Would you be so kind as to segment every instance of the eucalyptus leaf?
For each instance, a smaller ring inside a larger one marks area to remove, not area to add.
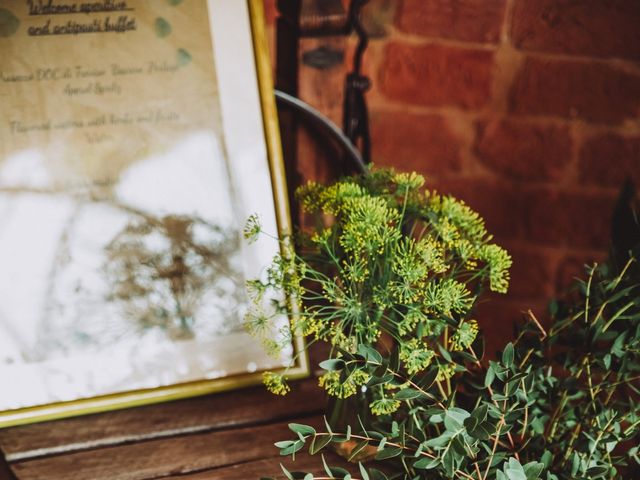
[[[510,368],[513,366],[514,358],[514,347],[512,343],[508,343],[505,347],[503,351],[502,358],[502,363],[505,367]]]
[[[295,423],[289,423],[288,428],[295,433],[296,433],[300,434],[304,436],[315,435],[316,431],[313,427],[306,425]]]
[[[421,392],[415,389],[411,388],[404,388],[399,391],[394,395],[394,399],[402,401],[410,400],[418,398],[424,395]]]
[[[412,464],[413,468],[420,469],[432,469],[436,467],[440,463],[440,459],[436,457],[436,458],[423,457]]]
[[[322,436],[315,436],[310,446],[310,451],[309,449],[310,454],[314,455],[316,454],[325,447],[332,441],[332,435],[324,435]]]
[[[369,471],[369,475],[370,473],[371,480],[389,480],[386,474],[383,472],[374,468],[370,468]]]
[[[490,387],[495,379],[495,373],[492,367],[493,366],[489,366],[486,371],[484,383],[485,387]]]
[[[352,450],[348,458],[349,461],[351,461],[359,455],[369,444],[368,440],[363,440],[359,442],[356,445]]]
[[[323,361],[319,363],[320,368],[329,371],[338,371],[344,369],[345,364],[344,360],[340,359],[329,359]]]
[[[359,344],[357,349],[360,354],[366,359],[366,361],[376,365],[381,365],[383,360],[382,355],[376,350],[372,347],[368,345],[364,344]]]
[[[362,477],[362,480],[370,480],[370,477],[366,469],[363,464],[359,462],[358,465],[361,477]]]
[[[375,458],[380,461],[396,457],[402,453],[402,448],[398,447],[386,447],[378,451]]]

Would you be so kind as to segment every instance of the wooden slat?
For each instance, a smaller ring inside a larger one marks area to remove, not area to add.
[[[11,466],[18,480],[147,480],[174,475],[181,475],[273,457],[275,450],[272,442],[292,438],[293,434],[288,429],[286,422],[276,424],[167,438],[73,453],[14,463]],[[319,426],[322,421],[319,417],[310,418],[306,417],[295,421]]]
[[[10,462],[32,458],[178,435],[256,424],[264,424],[277,420],[320,412],[324,406],[324,397],[313,379],[294,383],[291,393],[284,397],[272,395],[261,386],[215,395],[131,409],[0,430],[0,448]]]
[[[307,453],[299,452],[296,456],[295,462],[280,456],[249,462],[183,476],[169,476],[166,480],[247,480],[251,479],[256,480],[262,477],[267,477],[279,479],[286,479],[279,465],[282,464],[291,471],[300,471],[309,472],[319,476],[324,472],[320,455],[312,456]],[[354,473],[358,468],[329,451],[324,451],[323,454],[330,465],[338,465]]]

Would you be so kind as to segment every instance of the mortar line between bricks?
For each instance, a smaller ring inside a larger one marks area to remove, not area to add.
[[[505,6],[505,10],[504,14],[503,23],[500,35],[500,39],[502,44],[513,45],[511,39],[511,30],[516,0],[507,0]]]
[[[533,49],[524,49],[514,44],[510,35],[512,12],[506,12],[505,18],[504,32],[500,32],[500,40],[496,43],[485,43],[474,41],[469,41],[433,36],[426,36],[405,33],[395,28],[390,31],[388,36],[383,39],[373,39],[372,41],[384,44],[397,43],[403,43],[413,46],[441,45],[447,47],[454,47],[467,50],[497,51],[503,45],[509,45],[520,54],[532,57],[567,61],[579,63],[597,63],[623,69],[631,73],[640,75],[640,61],[619,57],[590,56],[586,54],[572,54]],[[509,0],[510,4],[515,0]]]
[[[512,45],[516,51],[529,57],[586,64],[599,64],[617,68],[631,74],[640,75],[640,62],[621,58],[607,58],[592,56],[573,54],[568,54],[538,50],[528,50]]]
[[[391,43],[395,42],[408,44],[412,46],[439,45],[450,47],[455,47],[468,50],[470,49],[494,51],[498,49],[501,44],[498,42],[494,43],[471,41],[434,36],[426,36],[415,34],[405,33],[395,27],[389,31],[389,35],[383,39],[374,39],[371,41],[380,41],[384,43]]]
[[[602,134],[613,133],[623,136],[637,136],[636,127],[625,124],[612,125],[604,123],[593,123],[580,118],[569,118],[556,115],[542,114],[529,114],[510,112],[497,112],[486,108],[475,110],[471,110],[449,105],[444,106],[410,105],[398,100],[392,100],[381,93],[378,98],[372,97],[367,100],[371,111],[402,113],[407,113],[417,115],[463,115],[475,120],[489,117],[503,121],[528,122],[535,124],[549,124],[559,126],[575,126],[585,129],[589,136]]]
[[[616,57],[609,58],[597,56],[591,56],[583,54],[572,54],[530,49],[524,49],[514,44],[509,36],[504,40],[494,44],[450,39],[442,37],[426,37],[415,35],[394,33],[380,42],[385,44],[398,43],[403,43],[412,46],[429,46],[433,45],[449,47],[453,47],[464,50],[478,50],[495,52],[503,45],[509,45],[518,53],[525,56],[553,60],[559,60],[578,63],[592,64],[594,63],[619,68],[632,74],[640,75],[640,61]],[[509,25],[504,27],[508,29]]]

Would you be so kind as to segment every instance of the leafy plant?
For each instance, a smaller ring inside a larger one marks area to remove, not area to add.
[[[369,430],[362,425],[335,433],[327,423],[325,431],[319,433],[309,427],[289,426],[299,437],[287,450],[280,445],[283,456],[302,449],[308,441],[312,455],[328,444],[356,439],[358,452],[371,444],[376,449],[377,469],[361,466],[362,478],[443,479],[508,479],[513,480],[604,479],[621,478],[630,463],[640,464],[638,445],[640,438],[640,312],[639,281],[628,274],[636,259],[631,256],[621,272],[613,272],[608,264],[589,268],[587,280],[578,282],[579,298],[575,303],[559,308],[553,303],[556,318],[549,332],[545,331],[533,316],[521,330],[515,343],[506,346],[499,360],[489,362],[487,367],[469,368],[453,377],[455,388],[451,395],[439,398],[437,390],[428,385],[434,379],[426,376],[400,388],[394,396],[403,405],[392,415],[383,416]],[[371,384],[384,380],[383,370],[391,365],[385,358]],[[351,355],[344,361],[371,362],[366,356]],[[330,475],[329,478],[348,478],[342,475]]]
[[[317,223],[313,231],[299,236],[295,250],[289,237],[282,239],[283,251],[267,270],[265,278],[248,282],[254,303],[246,318],[247,330],[263,339],[269,351],[278,352],[298,333],[308,338],[308,345],[320,340],[332,346],[330,357],[323,365],[327,371],[319,381],[329,394],[339,398],[351,397],[369,381],[382,363],[382,352],[394,352],[396,360],[387,373],[392,381],[369,385],[371,396],[370,407],[374,414],[390,414],[401,404],[393,392],[413,377],[426,371],[436,371],[435,383],[442,392],[451,391],[449,381],[457,367],[451,352],[462,352],[470,347],[478,332],[477,322],[468,317],[484,285],[498,292],[506,292],[511,259],[505,250],[492,243],[481,218],[465,204],[450,197],[422,190],[424,179],[416,174],[396,173],[392,170],[379,170],[367,175],[348,178],[329,186],[310,183],[298,190],[297,195],[304,211],[313,215]],[[282,394],[289,390],[284,377],[268,372],[264,381],[272,392]],[[253,216],[246,225],[245,236],[251,240],[262,232],[258,220]],[[282,314],[293,317],[292,325],[281,325]],[[272,340],[274,329],[280,330],[280,343]]]
[[[510,259],[503,249],[491,243],[480,218],[466,206],[450,198],[420,191],[422,178],[385,171],[323,187],[313,184],[300,191],[301,204],[320,221],[316,230],[295,254],[289,245],[269,271],[266,279],[252,284],[259,308],[248,317],[249,328],[257,334],[257,317],[267,326],[280,314],[301,311],[288,334],[298,332],[333,345],[329,358],[320,365],[326,372],[319,381],[329,394],[344,398],[361,394],[368,402],[357,407],[355,419],[346,425],[326,421],[323,429],[291,423],[295,439],[276,443],[282,455],[293,455],[305,448],[314,455],[329,447],[351,444],[349,460],[361,459],[365,451],[376,457],[358,466],[359,477],[322,461],[327,477],[283,470],[287,478],[393,479],[546,480],[618,478],[631,463],[639,463],[640,298],[635,256],[629,254],[621,269],[609,264],[588,268],[586,280],[577,283],[577,297],[569,304],[552,303],[553,323],[547,332],[531,312],[513,343],[507,344],[498,359],[482,362],[483,341],[470,314],[485,282],[496,291],[506,291]],[[293,303],[272,302],[273,311],[266,313],[264,298],[280,287],[295,298]],[[288,388],[283,377],[267,374],[268,387],[280,394]],[[360,215],[374,204],[377,214]],[[259,233],[255,222],[245,233]]]

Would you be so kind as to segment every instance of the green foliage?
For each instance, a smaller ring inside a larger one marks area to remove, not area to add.
[[[461,201],[421,189],[425,180],[417,174],[396,173],[392,170],[378,170],[366,175],[347,178],[328,186],[310,183],[298,190],[297,196],[304,210],[316,219],[315,227],[298,237],[282,239],[282,254],[276,257],[263,278],[251,281],[249,286],[254,302],[246,318],[247,330],[263,339],[270,352],[278,353],[282,346],[274,343],[273,332],[278,331],[284,345],[297,333],[308,338],[308,343],[323,341],[333,346],[330,359],[345,359],[357,354],[359,345],[368,346],[371,352],[384,343],[398,345],[397,366],[388,369],[397,374],[401,370],[412,376],[431,368],[438,369],[438,383],[446,382],[456,369],[449,352],[468,350],[478,333],[477,323],[469,317],[484,285],[497,292],[506,292],[511,259],[504,250],[492,243],[481,218]],[[367,383],[381,363],[380,353],[377,360],[366,354],[332,367],[321,379],[321,384],[330,394],[340,398],[352,396]],[[391,398],[395,384],[371,388],[370,403],[374,414],[387,413],[399,404]],[[262,233],[258,217],[252,216],[247,222],[244,232],[250,242]],[[280,319],[284,313],[294,319],[290,331],[282,331]],[[282,385],[270,374],[267,386],[283,394]]]
[[[323,341],[333,345],[320,384],[332,395],[345,399],[356,394],[366,399],[354,422],[340,427],[329,421],[323,430],[292,424],[296,439],[275,444],[286,457],[306,448],[315,455],[335,444],[353,441],[352,460],[364,452],[375,451],[375,462],[359,464],[359,478],[322,460],[327,478],[352,479],[582,480],[622,478],[624,469],[640,462],[638,447],[640,436],[640,283],[633,255],[620,271],[607,264],[589,269],[571,304],[552,304],[553,324],[547,332],[532,315],[497,359],[483,362],[483,342],[471,312],[485,284],[495,291],[506,291],[511,260],[506,252],[492,243],[479,216],[459,201],[421,190],[422,177],[384,170],[329,186],[309,184],[299,192],[300,203],[319,220],[315,230],[302,239],[296,254],[286,238],[283,251],[262,280],[251,283],[257,304],[246,320],[250,331],[258,334],[272,328],[274,315],[299,311],[288,334],[301,333],[312,341]],[[283,470],[286,477],[313,480],[313,474]],[[273,300],[278,289],[285,291],[294,302]],[[247,226],[247,234],[260,234],[254,223]]]
[[[451,353],[458,372],[450,378],[451,390],[439,389],[434,381],[437,374],[431,370],[408,379],[394,358],[382,358],[368,385],[398,386],[392,398],[401,406],[381,411],[378,420],[370,426],[353,429],[349,437],[378,449],[376,459],[384,465],[387,476],[375,477],[371,469],[366,470],[370,478],[410,479],[584,480],[626,478],[623,468],[640,464],[637,447],[640,440],[640,313],[639,280],[627,274],[635,260],[631,259],[622,272],[613,272],[609,265],[589,268],[587,281],[578,282],[579,294],[574,303],[563,306],[553,305],[556,315],[552,326],[547,333],[533,317],[522,327],[516,340],[505,347],[499,359],[482,366],[475,357]],[[313,431],[298,439],[302,450],[308,441],[315,443],[322,437],[322,447],[344,439],[343,433]],[[344,354],[340,367],[347,370],[351,362],[368,362],[362,347],[357,354]]]
[[[578,298],[574,303],[566,305],[552,304],[555,320],[549,332],[540,338],[533,334],[531,325],[521,331],[516,357],[521,362],[525,360],[533,374],[533,386],[529,393],[532,403],[529,409],[530,434],[537,453],[552,452],[553,458],[549,465],[550,479],[597,479],[620,478],[620,468],[630,462],[640,464],[636,447],[640,439],[640,303],[640,278],[632,268],[637,261],[633,255],[619,273],[609,264],[587,268],[587,280],[577,282]]]

